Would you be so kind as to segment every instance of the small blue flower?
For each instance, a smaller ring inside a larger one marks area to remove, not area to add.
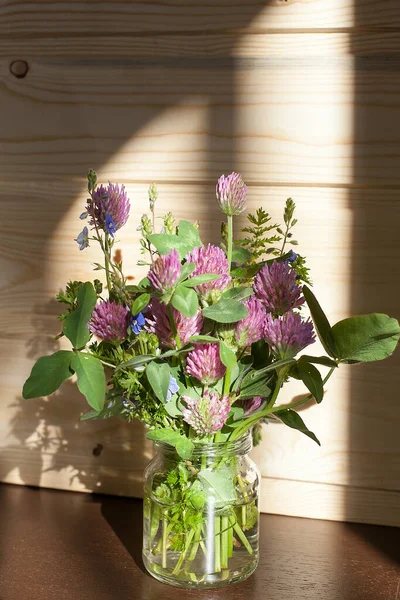
[[[286,259],[285,262],[289,263],[293,263],[297,258],[297,254],[292,250],[289,251],[289,255]]]
[[[139,314],[132,316],[131,321],[131,326],[132,330],[135,334],[139,334],[145,324],[145,318],[141,312]]]
[[[82,213],[81,213],[79,217],[81,220],[85,220],[88,216],[88,212],[86,211]]]
[[[87,227],[84,227],[82,231],[78,235],[75,241],[77,242],[79,246],[79,250],[82,250],[89,246],[89,241],[88,237],[89,233]]]
[[[171,374],[170,376],[170,380],[167,395],[166,399],[168,402],[171,398],[173,394],[177,393],[179,389],[179,385],[178,385],[176,380]]]
[[[116,226],[110,214],[108,213],[106,213],[106,216],[105,223],[106,230],[113,238],[117,230],[116,227]]]

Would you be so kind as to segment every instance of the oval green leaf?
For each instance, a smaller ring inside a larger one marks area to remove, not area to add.
[[[90,332],[88,328],[88,323],[90,319],[97,300],[97,296],[92,283],[86,282],[80,287],[77,297],[77,308],[65,319],[63,327],[63,333],[71,342],[74,348],[77,349],[83,348],[88,342],[91,336]]]
[[[152,361],[146,368],[146,375],[150,385],[154,392],[157,398],[163,403],[165,402],[167,397],[170,380],[170,369],[167,363],[156,361],[158,362]]]
[[[235,367],[237,363],[236,354],[222,341],[220,341],[219,353],[220,355],[221,361],[227,368],[231,370]]]
[[[299,360],[295,366],[295,370],[298,377],[302,380],[304,384],[315,399],[317,403],[321,402],[324,396],[323,383],[321,375],[317,368],[313,365],[305,361],[301,361]]]
[[[106,380],[103,365],[99,359],[89,354],[78,352],[74,356],[71,362],[72,369],[76,372],[77,378],[77,384],[80,391],[86,398],[88,403],[94,410],[99,411],[103,410],[106,390]]]
[[[232,323],[240,321],[248,316],[247,308],[240,302],[234,299],[222,299],[216,304],[203,309],[203,315],[208,318],[217,322],[224,323]]]
[[[143,310],[144,310],[150,301],[150,294],[146,293],[143,293],[145,294],[141,294],[138,298],[136,298],[133,304],[131,309],[132,315],[137,315]]]
[[[309,288],[305,284],[303,287],[303,293],[310,311],[319,338],[325,350],[331,357],[336,357],[337,359],[334,341],[332,335],[332,329],[326,316],[316,298]]]
[[[199,306],[198,303],[198,297],[194,290],[188,288],[181,284],[176,289],[171,302],[175,309],[177,309],[183,316],[188,317],[192,317],[196,315]]]
[[[343,362],[353,363],[360,362],[370,362],[384,359],[391,355],[395,349],[398,343],[400,335],[400,328],[397,320],[386,315],[374,313],[360,316],[351,317],[338,322],[332,328],[332,335],[336,350],[337,357]]]
[[[321,445],[318,439],[313,432],[309,431],[307,427],[302,419],[299,414],[291,409],[286,409],[275,414],[283,423],[289,427],[297,430],[301,432],[317,443],[319,446]]]
[[[24,384],[22,394],[24,399],[36,398],[49,395],[58,389],[65,380],[72,376],[73,372],[70,366],[74,353],[71,351],[65,351],[61,350],[49,356],[40,357],[33,367],[30,375]]]

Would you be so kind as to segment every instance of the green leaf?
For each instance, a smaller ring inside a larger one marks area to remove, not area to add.
[[[222,299],[216,304],[203,309],[203,315],[208,318],[220,323],[233,323],[245,318],[248,316],[247,308],[240,302],[234,299]]]
[[[317,368],[311,364],[307,362],[299,360],[290,372],[293,374],[303,381],[304,384],[318,403],[322,401],[324,393],[323,387],[323,383],[321,375]]]
[[[256,275],[260,269],[264,266],[264,263],[260,263],[258,264],[252,265],[248,267],[235,267],[231,269],[231,276],[236,279],[250,279]]]
[[[143,310],[144,310],[150,301],[150,294],[146,293],[144,293],[139,296],[133,303],[131,311],[133,315],[137,315]]]
[[[149,240],[156,249],[160,255],[164,255],[169,253],[172,249],[177,249],[181,260],[186,256],[187,252],[187,244],[181,239],[177,235],[165,234],[152,234],[148,236]]]
[[[211,281],[218,280],[222,277],[220,274],[215,274],[209,273],[211,274],[203,274],[195,276],[185,281],[182,285],[192,288],[202,284],[207,283]]]
[[[336,357],[334,341],[332,335],[332,329],[326,316],[314,295],[308,287],[304,284],[303,289],[303,293],[311,313],[316,330],[321,342],[326,352],[332,357]]]
[[[187,221],[180,221],[178,228],[178,235],[164,234],[152,234],[147,237],[160,254],[161,255],[168,254],[173,249],[177,249],[181,260],[185,258],[186,255],[196,247],[201,246],[202,244],[197,228],[194,225]]]
[[[220,355],[221,361],[227,368],[231,370],[235,367],[237,363],[236,354],[222,341],[220,341],[219,353]]]
[[[248,262],[252,257],[252,253],[248,250],[242,247],[237,246],[233,248],[232,255],[232,261],[238,263],[242,264]]]
[[[33,367],[30,375],[24,384],[22,394],[24,399],[36,398],[49,395],[58,389],[65,380],[72,376],[73,372],[70,366],[71,360],[75,354],[71,351],[65,351],[61,350],[49,356],[40,357]]]
[[[261,369],[255,370],[248,374],[253,378],[253,382],[263,377],[267,373],[271,371],[275,370],[288,365],[294,362],[294,358],[290,358],[286,359],[283,359],[270,364],[265,367]]]
[[[177,453],[184,459],[189,459],[193,451],[194,447],[193,442],[183,435],[176,431],[171,430],[166,428],[164,429],[158,429],[148,432],[146,436],[147,438],[157,442],[162,442],[170,445],[176,448]]]
[[[121,363],[115,367],[115,372],[119,371],[126,368],[137,368],[142,366],[145,364],[158,359],[164,359],[181,353],[185,353],[190,351],[194,348],[190,346],[184,346],[186,347],[179,350],[169,350],[162,354],[158,356],[154,355],[138,355],[133,357],[127,361],[123,363]]]
[[[169,386],[170,382],[170,369],[168,364],[164,362],[156,361],[152,361],[146,368],[146,375],[150,385],[152,388],[157,398],[163,403],[166,401]]]
[[[254,292],[252,288],[248,287],[235,287],[230,289],[229,289],[222,293],[221,298],[226,299],[232,299],[241,300],[246,298],[252,295],[254,295]]]
[[[241,383],[239,393],[238,399],[243,399],[250,398],[258,396],[265,397],[269,397],[271,393],[271,389],[267,385],[269,378],[264,376],[260,377],[256,371],[251,371],[244,377]],[[257,376],[253,377],[256,372]]]
[[[316,357],[307,355],[304,355],[300,356],[299,361],[304,362],[316,364],[320,364],[327,367],[338,367],[337,363],[333,360],[328,357],[324,356]]]
[[[116,366],[115,373],[122,369],[129,368],[134,368],[139,367],[160,357],[154,355],[139,355],[133,357],[127,361]]]
[[[275,417],[276,416],[286,425],[303,433],[314,441],[319,445],[321,445],[318,439],[315,434],[308,430],[300,415],[291,409],[286,409],[275,413]]]
[[[261,339],[251,345],[251,356],[253,361],[253,365],[255,369],[259,369],[269,365],[271,363],[272,359],[270,348],[265,340]]]
[[[121,412],[123,408],[122,401],[122,397],[119,397],[116,401],[114,400],[110,407],[109,403],[105,404],[105,405],[101,411],[93,410],[87,412],[80,417],[80,421],[95,419],[105,419],[110,418],[114,416],[120,416]]]
[[[212,336],[206,335],[196,335],[189,338],[189,342],[193,343],[214,342],[219,342],[219,339],[216,338]]]
[[[89,354],[79,352],[74,355],[71,364],[72,369],[76,372],[78,388],[85,397],[92,408],[97,411],[101,411],[104,405],[106,390],[106,380],[103,365],[99,359]]]
[[[236,493],[234,483],[234,475],[231,468],[227,466],[221,468],[216,471],[212,471],[207,469],[203,469],[198,473],[197,478],[202,484],[205,495],[214,497],[217,501],[217,505],[226,505],[236,500]]]
[[[376,313],[351,317],[338,322],[332,328],[332,335],[336,351],[337,357],[343,362],[353,363],[358,362],[370,362],[384,359],[392,354],[396,347],[400,336],[400,328],[397,320],[384,314]]]
[[[173,395],[172,398],[165,403],[164,407],[166,411],[171,417],[176,418],[181,418],[182,416],[182,410],[180,402],[180,399],[178,395]]]
[[[67,318],[64,320],[63,329],[63,333],[71,342],[75,349],[79,349],[84,347],[90,339],[91,335],[88,328],[88,322],[91,317],[94,308],[96,304],[97,296],[93,286],[90,282],[86,282],[80,287],[77,297],[77,306],[76,310],[69,314]]]
[[[182,434],[174,430],[165,428],[163,429],[156,429],[151,431],[146,434],[146,437],[151,440],[161,442],[172,445],[174,448],[177,441],[178,441]]]
[[[195,263],[190,262],[186,262],[182,267],[181,270],[181,274],[179,280],[180,282],[184,280],[194,271],[196,267]]]
[[[185,459],[189,459],[191,456],[193,452],[194,446],[193,442],[190,440],[185,436],[180,436],[179,440],[176,443],[175,447],[177,452],[181,458]]]
[[[181,284],[176,289],[172,298],[171,302],[175,309],[177,309],[183,316],[188,317],[192,317],[196,315],[199,306],[198,301],[198,297],[194,290],[188,288]]]
[[[196,247],[202,246],[202,242],[200,238],[198,229],[191,223],[189,221],[181,220],[178,226],[178,234],[179,238],[184,240],[186,244],[189,248],[188,252],[192,250]]]

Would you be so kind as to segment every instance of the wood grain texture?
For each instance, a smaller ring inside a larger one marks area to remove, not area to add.
[[[168,57],[153,59],[99,60],[90,58],[32,60],[27,78],[17,80],[9,71],[9,61],[0,60],[0,79],[2,83],[0,110],[10,116],[1,125],[0,169],[9,176],[22,175],[31,180],[76,177],[84,165],[107,165],[108,177],[127,179],[135,173],[137,181],[211,181],[230,168],[233,159],[249,183],[276,183],[388,185],[399,186],[400,121],[397,117],[400,88],[400,54],[387,56],[277,56],[228,58]]]
[[[91,264],[100,258],[94,247],[80,253],[73,239],[82,224],[78,218],[86,197],[84,178],[73,182],[2,182],[2,192],[9,203],[16,205],[24,198],[24,221],[16,211],[0,224],[0,262],[2,270],[0,329],[4,341],[2,363],[4,370],[3,395],[7,400],[0,406],[0,479],[8,482],[137,496],[141,494],[141,473],[152,451],[141,427],[132,427],[115,420],[97,423],[78,423],[79,417],[86,409],[85,401],[71,384],[65,384],[60,393],[49,400],[21,401],[20,389],[35,359],[58,348],[51,338],[59,332],[58,305],[51,299],[68,278],[92,278]],[[299,433],[273,424],[265,427],[263,445],[253,452],[263,474],[262,509],[272,512],[341,520],[345,519],[400,524],[400,516],[396,507],[399,485],[400,449],[397,432],[400,425],[397,390],[400,386],[398,360],[397,356],[388,362],[358,367],[342,367],[327,387],[327,395],[323,405],[308,408],[301,413],[305,421],[322,441],[321,449]],[[249,210],[261,205],[279,221],[285,199],[290,195],[296,200],[299,222],[297,236],[302,252],[308,256],[317,295],[332,322],[355,312],[381,311],[399,317],[398,303],[400,274],[392,259],[397,250],[400,209],[397,190],[249,186]],[[178,218],[198,219],[204,241],[217,241],[221,216],[216,207],[213,185],[188,184],[176,185],[161,183],[159,187],[158,215],[173,209]],[[131,218],[119,237],[127,272],[138,278],[141,272],[136,265],[138,246],[137,224],[146,207],[147,185],[126,181],[127,189],[132,202]],[[378,247],[361,245],[353,250],[353,237],[366,239],[375,236],[384,241]],[[303,392],[302,385],[292,384],[283,391],[282,403]],[[368,394],[354,392],[350,397],[350,387],[367,381]],[[355,285],[360,292],[358,304],[353,306],[348,285]],[[365,260],[365,266],[354,272],[349,257],[353,251],[353,261]],[[101,456],[93,456],[93,450],[101,444]],[[316,345],[309,349],[317,356],[322,350]],[[351,427],[359,433],[350,441]],[[244,222],[239,219],[235,234]],[[106,168],[99,176],[108,177]]]
[[[148,0],[136,1],[98,2],[94,0],[83,2],[79,0],[45,2],[14,0],[0,6],[0,36],[35,35],[60,33],[77,33],[95,36],[101,34],[142,33],[155,32],[166,34],[179,31],[192,32],[242,30],[246,27],[258,30],[285,29],[322,29],[360,27],[400,27],[400,16],[397,0],[380,0],[378,10],[376,3],[369,0],[251,0],[244,2],[237,0],[172,0],[154,1]]]
[[[144,36],[123,34],[116,36],[102,37],[102,44],[92,44],[90,48],[90,56],[92,60],[99,59],[103,61],[117,60],[122,63],[143,58],[159,58],[172,57],[177,59],[187,57],[211,58],[216,57],[262,57],[269,56],[297,58],[311,56],[341,56],[346,55],[369,56],[398,54],[400,50],[400,37],[398,32],[378,31],[362,31],[352,29],[344,32],[304,33],[300,34],[287,31],[254,34],[246,30],[239,33],[206,33],[200,32],[196,35],[184,33],[162,36],[151,34]],[[0,57],[6,60],[15,56],[27,56],[31,61],[47,58],[58,59],[81,59],[87,57],[88,39],[84,36],[28,36],[8,38],[0,36]]]
[[[78,598],[82,600],[121,598],[128,600],[183,600],[200,597],[210,600],[257,600],[266,598],[273,600],[396,600],[400,574],[399,531],[393,528],[339,523],[265,515],[261,515],[260,564],[255,573],[246,581],[223,589],[207,591],[184,590],[161,584],[146,574],[141,560],[142,506],[141,501],[97,495],[91,496],[2,485],[0,491],[2,558],[0,569],[2,584],[2,600],[27,600],[32,597],[44,600]]]
[[[80,254],[73,239],[83,224],[78,220],[85,198],[83,174],[90,166],[98,170],[100,179],[126,182],[132,201],[132,218],[122,234],[125,269],[137,278],[138,240],[137,224],[146,207],[146,187],[153,179],[160,183],[159,215],[173,209],[180,218],[200,219],[204,241],[218,241],[220,217],[214,203],[214,182],[221,173],[240,169],[250,187],[249,209],[262,205],[278,220],[284,200],[291,195],[298,204],[298,237],[302,252],[308,256],[317,295],[333,323],[350,314],[377,310],[399,317],[400,269],[398,265],[400,124],[400,5],[394,0],[282,0],[240,2],[236,0],[113,2],[25,2],[14,0],[0,4],[0,176],[3,218],[0,222],[0,325],[3,402],[0,406],[0,480],[43,486],[131,495],[141,494],[141,472],[152,451],[141,428],[115,422],[78,423],[86,402],[67,383],[54,399],[22,402],[19,390],[36,357],[56,349],[58,305],[51,299],[68,278],[91,279],[90,262],[100,259],[95,248]],[[300,434],[271,424],[265,427],[265,442],[253,452],[264,477],[263,510],[331,519],[353,519],[400,525],[398,507],[400,454],[398,394],[400,373],[397,356],[386,363],[352,369],[343,367],[329,386],[323,407],[309,406],[301,414],[322,441],[322,449]],[[9,70],[14,60],[25,60],[30,70],[19,80]],[[282,402],[302,393],[302,387],[292,383],[284,392]]]

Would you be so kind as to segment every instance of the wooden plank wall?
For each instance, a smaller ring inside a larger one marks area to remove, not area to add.
[[[400,6],[397,0],[271,0],[266,2],[234,0],[83,2],[0,1],[0,165],[2,216],[0,223],[1,309],[0,316],[2,391],[0,410],[0,481],[78,490],[141,495],[141,470],[153,452],[141,428],[114,421],[78,423],[86,403],[68,382],[52,400],[22,401],[19,391],[36,357],[57,348],[51,337],[58,332],[54,295],[68,278],[90,278],[89,262],[97,260],[94,248],[80,254],[73,240],[81,224],[78,218],[85,198],[85,172],[94,167],[102,179],[126,184],[133,204],[131,219],[121,235],[124,259],[132,275],[137,275],[137,224],[146,207],[147,183],[157,181],[160,189],[159,214],[171,209],[180,217],[200,220],[204,239],[217,241],[220,218],[214,203],[213,186],[218,175],[240,169],[249,185],[250,209],[262,205],[277,219],[287,196],[294,197],[299,212],[298,239],[312,269],[316,293],[332,321],[360,312],[381,311],[400,318],[399,211],[400,168]],[[321,449],[299,434],[274,425],[265,426],[264,444],[253,452],[263,472],[262,510],[311,517],[400,525],[399,359],[398,355],[383,364],[340,368],[322,406],[306,408],[303,417],[323,442]],[[29,69],[25,77],[17,78],[9,71],[11,62],[25,60]],[[284,401],[303,391],[294,384],[285,393]]]

